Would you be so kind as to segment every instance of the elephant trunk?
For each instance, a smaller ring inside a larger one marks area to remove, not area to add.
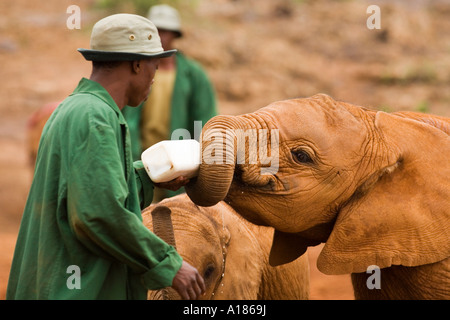
[[[167,243],[172,246],[176,248],[176,244],[174,234],[173,226],[171,218],[171,211],[168,207],[164,206],[157,206],[151,212],[153,224],[153,229],[155,234]]]
[[[242,128],[242,121],[239,117],[231,116],[216,116],[206,123],[202,131],[200,144],[201,144],[202,159],[198,176],[190,181],[185,187],[187,194],[194,203],[201,206],[213,206],[226,197],[233,179],[236,160],[236,133],[237,129]]]
[[[162,206],[157,206],[151,212],[153,224],[153,230],[155,234],[167,243],[172,246],[176,248],[176,244],[171,216],[171,211],[168,207]],[[150,291],[148,297],[153,300],[177,300],[182,299],[175,290],[170,288],[165,288],[160,290],[154,291]]]

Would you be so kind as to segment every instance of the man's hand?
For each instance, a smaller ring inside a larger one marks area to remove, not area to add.
[[[184,186],[189,182],[189,179],[182,176],[167,182],[155,183],[154,184],[154,185],[160,188],[166,189],[170,190],[175,191]]]
[[[178,272],[175,276],[172,283],[172,288],[176,290],[181,297],[185,300],[192,300],[199,299],[200,295],[204,294],[206,289],[203,278],[201,277],[196,268],[195,268],[186,262],[184,260],[181,267]]]

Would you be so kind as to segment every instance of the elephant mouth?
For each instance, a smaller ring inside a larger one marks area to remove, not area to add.
[[[252,165],[236,165],[232,182],[224,201],[237,211],[249,221],[254,224],[262,226],[270,226],[273,221],[268,221],[262,213],[267,211],[271,206],[265,202],[276,194],[283,196],[287,190],[287,183],[283,183],[274,175],[260,175],[260,166]],[[250,202],[255,204],[251,206],[247,205]],[[272,216],[272,213],[267,216]]]
[[[236,165],[233,175],[232,185],[229,192],[233,192],[233,189],[237,189],[242,190],[242,189],[251,190],[252,192],[269,193],[284,191],[287,191],[287,184],[282,182],[275,174],[265,173],[261,173],[261,166],[257,165]]]
[[[269,227],[270,223],[264,219],[259,210],[255,210],[247,205],[249,201],[256,203],[256,201],[248,199],[246,195],[251,193],[241,190],[235,189],[225,197],[224,202],[231,206],[234,209],[243,217],[250,222],[256,225]]]

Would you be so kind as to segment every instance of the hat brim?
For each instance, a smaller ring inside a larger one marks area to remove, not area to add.
[[[153,58],[163,58],[168,57],[172,55],[178,51],[176,49],[164,51],[160,53],[155,54],[133,53],[127,52],[105,51],[86,49],[79,48],[78,50],[83,56],[86,60],[91,61],[132,61]]]

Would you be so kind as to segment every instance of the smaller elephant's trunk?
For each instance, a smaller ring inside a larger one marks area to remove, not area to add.
[[[171,211],[168,207],[164,206],[158,206],[153,209],[151,213],[153,222],[153,229],[155,234],[167,243],[172,246],[176,248],[176,245],[174,233],[173,226],[171,218]]]
[[[172,220],[171,219],[171,211],[168,207],[164,206],[156,206],[151,212],[153,224],[153,230],[155,234],[167,243],[172,246],[176,248],[176,245]],[[154,298],[159,300],[173,300],[180,299],[179,295],[173,289],[169,288],[165,288],[157,291],[159,292],[153,295]]]

